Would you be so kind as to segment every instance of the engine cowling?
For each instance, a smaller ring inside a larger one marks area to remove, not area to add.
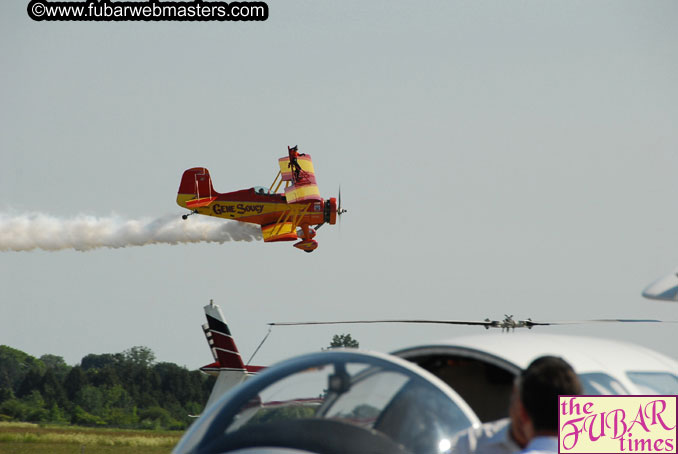
[[[328,223],[332,225],[336,224],[337,218],[337,199],[333,197],[326,201],[325,200],[324,215],[324,222]]]
[[[308,227],[308,237],[305,237],[303,229],[297,229],[297,237],[300,239],[311,239],[315,237],[316,235],[316,230],[312,228]]]

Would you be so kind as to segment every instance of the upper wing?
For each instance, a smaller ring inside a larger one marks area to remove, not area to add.
[[[307,154],[298,156],[297,161],[299,168],[298,176],[294,165],[290,165],[290,157],[284,157],[279,159],[279,163],[282,181],[291,181],[292,185],[285,188],[285,194],[287,202],[291,203],[315,200],[322,200],[316,181],[313,164],[310,155]]]

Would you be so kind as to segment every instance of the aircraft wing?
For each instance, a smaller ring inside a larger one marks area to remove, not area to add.
[[[285,196],[288,203],[301,202],[315,200],[322,200],[316,181],[313,165],[310,154],[298,155],[297,162],[299,166],[299,171],[295,173],[295,166],[291,164],[289,157],[284,157],[279,159],[279,163],[282,181],[289,181],[293,183],[285,189]]]
[[[287,221],[283,222],[279,222],[260,226],[264,242],[289,241],[296,241],[298,238],[296,231],[296,225],[294,222]]]

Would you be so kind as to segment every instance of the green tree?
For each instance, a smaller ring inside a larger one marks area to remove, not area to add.
[[[169,411],[159,406],[155,406],[139,412],[139,418],[142,428],[155,429],[175,429],[184,427],[185,425],[181,423],[172,417]]]
[[[136,408],[134,408],[131,410],[127,410],[119,408],[111,408],[107,413],[105,419],[105,423],[110,426],[122,428],[131,428],[138,427],[139,419],[137,415]]]
[[[49,418],[49,413],[45,406],[45,402],[40,392],[36,390],[34,390],[20,400],[27,406],[28,410],[27,414],[24,417],[26,421],[33,422],[47,422]]]
[[[63,424],[68,423],[69,419],[66,416],[65,412],[55,403],[53,403],[48,412],[48,421],[52,423]]]
[[[359,348],[359,342],[352,338],[351,334],[342,334],[340,335],[334,335],[330,344],[328,348],[338,348],[342,347],[349,348]]]
[[[119,427],[133,427],[138,421],[135,404],[133,400],[124,388],[120,385],[116,385],[111,387],[106,387],[102,389],[103,407],[102,417],[108,425]]]
[[[1,364],[0,367],[0,389],[7,389],[12,390],[13,388],[13,382],[11,378],[10,377],[9,371],[1,367]],[[2,401],[2,397],[0,395],[0,401]]]
[[[155,355],[151,349],[147,347],[141,346],[135,346],[128,349],[123,352],[124,359],[131,362],[136,365],[147,367],[150,367],[154,363],[155,359]]]
[[[87,412],[80,406],[76,405],[74,408],[73,414],[71,418],[71,424],[90,426],[96,426],[105,425],[105,421],[101,418],[97,416],[91,414]]]
[[[131,411],[134,406],[134,402],[126,390],[120,385],[116,385],[111,387],[107,387],[102,390],[104,405],[107,408],[117,408],[128,409]]]
[[[23,397],[30,394],[33,391],[37,391],[40,387],[42,382],[43,374],[39,368],[33,368],[26,373],[23,379],[20,384],[16,393],[17,397]]]
[[[64,386],[63,386],[69,400],[71,401],[75,400],[77,394],[88,382],[86,374],[80,366],[76,366],[71,369],[67,375],[64,380]]]
[[[12,399],[15,397],[13,392],[11,388],[9,387],[0,387],[0,403],[1,403],[7,400]]]
[[[63,357],[50,354],[45,354],[38,359],[46,366],[47,370],[51,370],[54,374],[54,375],[58,377],[61,382],[64,378],[67,375],[71,368],[71,367],[66,364]]]
[[[124,355],[119,353],[115,354],[89,354],[84,357],[81,361],[81,365],[82,369],[86,371],[92,369],[101,369],[107,366],[111,365],[115,366],[121,363],[124,359]]]
[[[19,421],[25,421],[30,409],[26,404],[15,398],[7,400],[0,405],[0,415],[5,415],[12,420]]]
[[[104,410],[104,398],[101,389],[91,385],[87,385],[78,392],[75,403],[86,412],[98,417],[102,415]]]
[[[43,376],[39,389],[49,407],[53,404],[57,404],[59,406],[66,406],[68,402],[68,398],[60,380],[56,376],[52,369],[48,369]]]
[[[45,370],[45,366],[42,362],[31,356],[21,351],[5,345],[0,345],[0,380],[2,380],[0,386],[10,387],[16,395],[20,385],[29,371],[38,371],[40,376]]]
[[[100,369],[91,369],[87,371],[87,381],[91,384],[98,387],[110,386],[114,386],[121,383],[121,379],[119,378],[118,371],[123,371],[126,366],[124,362],[116,366],[108,365]]]
[[[155,354],[147,347],[133,347],[121,353],[107,354],[90,354],[84,357],[80,366],[68,367],[60,356],[44,355],[38,360],[20,351],[4,346],[0,348],[0,372],[0,420],[65,423],[96,426],[105,425],[113,427],[183,429],[191,422],[188,415],[200,413],[212,389],[214,378],[197,371],[191,371],[172,363],[155,363]]]

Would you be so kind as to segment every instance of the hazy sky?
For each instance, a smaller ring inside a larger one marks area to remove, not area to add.
[[[27,0],[0,1],[0,214],[40,213],[66,219],[84,214],[139,219],[184,214],[175,201],[181,173],[191,166],[209,167],[216,190],[224,192],[273,182],[278,160],[291,144],[312,155],[321,194],[334,197],[340,184],[346,209],[341,228],[326,226],[318,232],[319,249],[308,255],[285,243],[242,242],[219,244],[156,245],[88,251],[0,252],[0,342],[38,356],[50,352],[75,365],[87,353],[119,352],[137,344],[153,348],[158,359],[196,368],[212,361],[201,330],[203,307],[211,298],[222,307],[245,359],[265,335],[269,321],[372,318],[485,319],[509,315],[540,320],[622,317],[678,319],[678,304],[645,301],[639,294],[647,284],[678,266],[678,3],[673,1],[342,1],[269,1],[270,15],[266,22],[95,22],[33,22],[26,13]],[[275,328],[254,362],[262,365],[328,345],[333,334],[349,332],[366,348],[385,351],[481,331],[481,327],[371,326]],[[674,356],[677,325],[542,327],[539,331],[610,337],[649,346]]]

